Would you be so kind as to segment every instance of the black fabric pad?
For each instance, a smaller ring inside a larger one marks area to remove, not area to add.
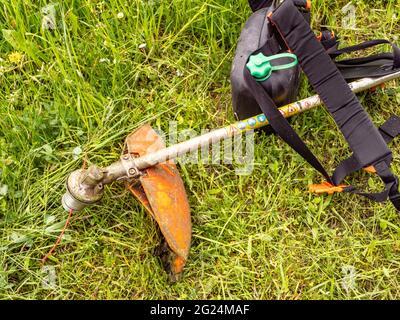
[[[263,8],[269,7],[272,5],[273,1],[274,0],[248,0],[250,6],[253,12],[254,12]]]

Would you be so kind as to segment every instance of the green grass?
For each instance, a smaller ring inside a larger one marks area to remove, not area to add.
[[[53,31],[41,29],[41,10],[46,1],[0,0],[0,109],[0,297],[4,299],[271,299],[400,299],[400,218],[394,208],[349,195],[318,197],[307,193],[307,184],[319,181],[320,177],[282,141],[274,136],[259,135],[256,140],[254,173],[249,176],[236,176],[233,166],[181,164],[181,170],[192,209],[193,239],[190,257],[182,280],[172,286],[153,253],[161,239],[155,224],[140,205],[117,183],[108,188],[101,204],[74,214],[66,234],[54,255],[45,265],[54,267],[57,285],[51,289],[43,286],[45,276],[40,261],[54,243],[67,217],[60,204],[66,176],[85,162],[105,165],[119,158],[125,135],[146,122],[166,131],[170,120],[178,121],[179,130],[213,128],[233,121],[230,99],[229,71],[240,29],[250,13],[245,0],[100,1],[78,0],[58,1],[57,6],[57,28]],[[357,31],[341,28],[341,9],[348,1],[328,1],[316,0],[313,9],[313,27],[317,31],[321,24],[330,26],[347,45],[374,38],[399,39],[400,5],[397,0],[368,2],[360,0],[353,1],[357,9]],[[321,108],[296,117],[291,123],[330,169],[348,154],[346,145],[326,111]],[[392,83],[385,89],[359,97],[377,124],[381,124],[390,113],[400,113],[400,90]],[[392,143],[394,154],[394,171],[400,175],[399,143]],[[343,283],[348,269],[354,270],[354,286],[347,291]],[[377,179],[361,174],[353,181],[365,181],[372,187],[378,184]],[[312,92],[303,84],[300,97],[309,96]],[[73,149],[79,146],[83,152],[74,160]]]

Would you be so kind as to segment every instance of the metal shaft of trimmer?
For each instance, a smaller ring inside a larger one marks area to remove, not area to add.
[[[132,166],[140,170],[150,167],[167,160],[176,158],[189,152],[198,150],[198,148],[223,140],[242,133],[246,131],[260,128],[270,124],[263,114],[235,123],[223,128],[214,130],[206,134],[166,148],[156,152],[137,158],[132,161]],[[320,106],[322,102],[318,95],[313,96],[285,106],[279,109],[283,116],[287,118],[313,108]],[[400,77],[400,71],[390,75],[375,79],[367,78],[356,81],[348,84],[354,93],[358,93],[371,88],[376,87],[386,82]]]

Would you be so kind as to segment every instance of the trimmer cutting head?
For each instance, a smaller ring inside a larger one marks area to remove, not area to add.
[[[144,206],[147,211],[159,225],[160,230],[164,237],[163,243],[157,251],[171,280],[176,281],[181,274],[188,257],[191,239],[191,224],[190,209],[183,182],[172,159],[167,161],[164,156],[158,157],[155,163],[144,160],[140,166],[135,162],[145,159],[148,154],[154,155],[160,150],[166,148],[162,138],[147,124],[135,131],[127,137],[121,159],[105,168],[100,168],[94,165],[86,169],[80,169],[71,173],[67,180],[65,193],[62,199],[63,207],[68,211],[79,211],[90,205],[100,202],[104,192],[104,186],[118,180],[125,180],[127,188]]]

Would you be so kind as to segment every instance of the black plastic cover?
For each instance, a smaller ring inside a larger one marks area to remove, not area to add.
[[[253,13],[249,18],[241,32],[231,70],[231,82],[233,110],[238,120],[242,120],[263,113],[246,84],[243,74],[246,62],[251,54],[258,49],[263,48],[263,53],[269,55],[274,55],[286,51],[286,49],[282,49],[271,30],[270,23],[266,15],[273,10],[274,6],[267,8],[263,8]],[[295,101],[298,93],[299,86],[300,66],[295,68],[273,72],[272,76],[261,84],[276,103],[278,107]],[[285,58],[276,60],[276,63],[281,64],[291,63],[290,59]]]

